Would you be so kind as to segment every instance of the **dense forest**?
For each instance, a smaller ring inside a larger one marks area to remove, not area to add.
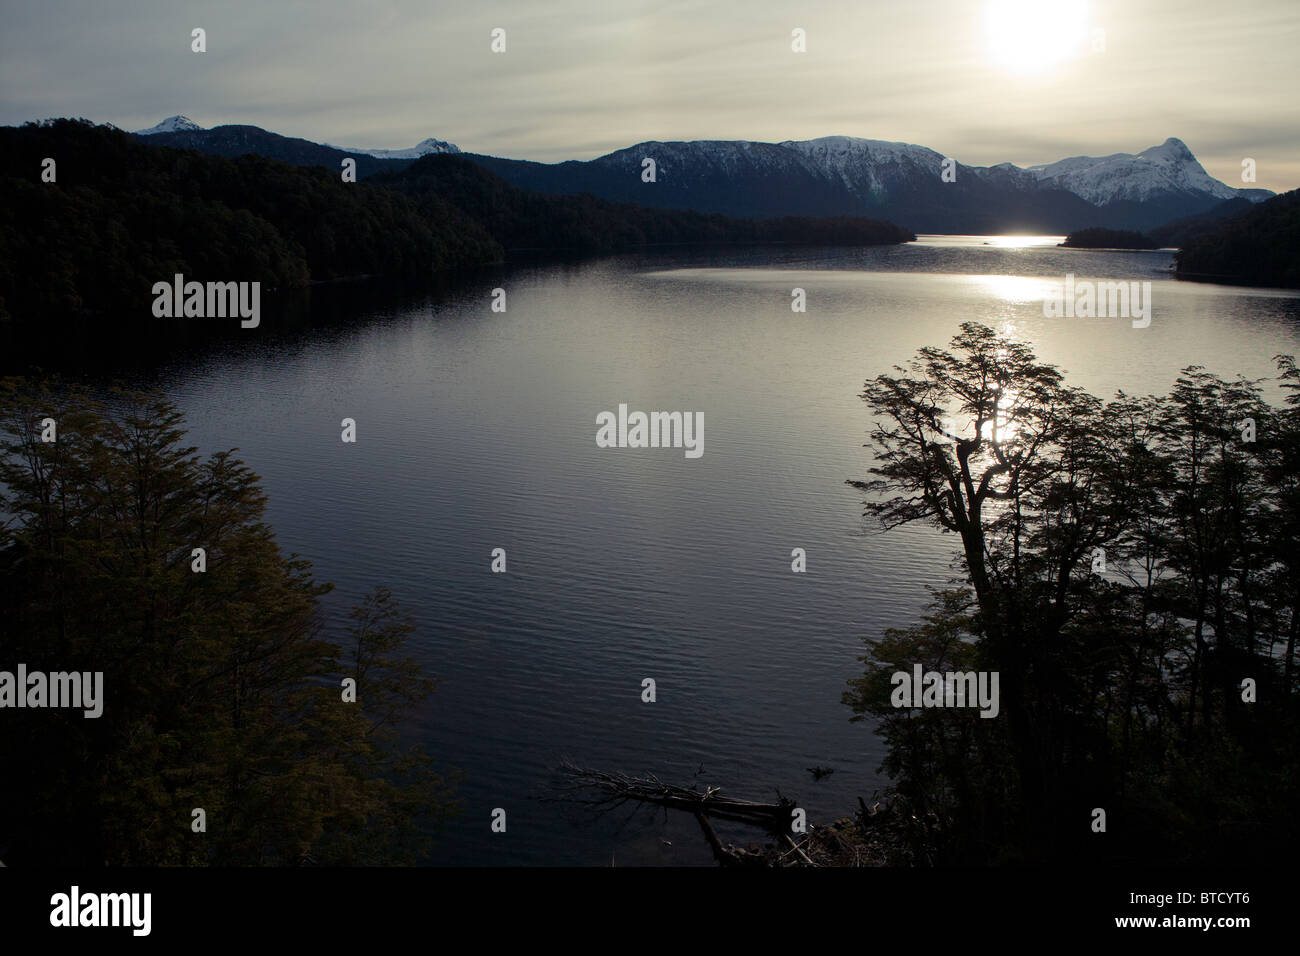
[[[1071,247],[1152,249],[1181,248],[1197,238],[1217,232],[1228,222],[1252,210],[1256,204],[1249,199],[1238,197],[1223,202],[1207,211],[1197,215],[1179,218],[1143,232],[1136,232],[1098,228],[1082,229],[1071,233],[1062,245]]]
[[[185,444],[185,421],[170,403],[155,397],[119,393],[106,405],[74,390],[8,379],[0,383],[0,625],[4,672],[102,672],[101,716],[87,718],[80,709],[6,708],[0,743],[0,859],[10,866],[376,864],[417,862],[426,848],[430,824],[456,809],[449,781],[435,772],[429,757],[399,742],[398,723],[434,689],[402,651],[414,625],[385,588],[377,586],[338,628],[340,643],[325,640],[318,598],[330,588],[315,581],[305,560],[283,555],[263,517],[265,504],[257,476],[227,451],[203,458]],[[347,701],[344,679],[355,680],[355,700]]]
[[[652,244],[693,243],[791,243],[837,245],[883,245],[913,241],[915,234],[887,222],[851,217],[812,218],[793,217],[765,220],[734,219],[722,215],[645,207],[599,199],[590,195],[548,195],[516,187],[466,157],[432,153],[400,171],[375,174],[368,182],[394,188],[423,204],[443,199],[483,226],[508,250],[570,250],[580,252],[607,252]]]
[[[1193,239],[1184,246],[1174,258],[1178,277],[1290,288],[1300,287],[1300,190],[1293,190],[1260,203],[1242,215],[1232,218],[1216,230]]]
[[[189,278],[261,282],[267,288],[301,285],[311,280],[380,273],[417,277],[435,270],[501,259],[501,249],[481,228],[448,205],[431,198],[419,209],[402,195],[362,183],[343,183],[338,171],[299,167],[251,155],[230,159],[186,151],[150,147],[117,130],[83,121],[58,120],[0,130],[0,308],[21,319],[78,311],[112,310],[149,317],[154,283],[180,273]],[[41,182],[43,159],[55,159],[55,183]]]
[[[868,637],[864,672],[844,695],[856,718],[875,718],[890,748],[884,769],[894,778],[893,800],[910,833],[895,849],[893,863],[991,864],[1036,861],[1257,863],[1294,854],[1300,834],[1300,676],[1296,659],[1300,620],[1300,375],[1291,356],[1277,357],[1283,406],[1266,403],[1259,382],[1221,379],[1200,367],[1187,368],[1164,398],[1119,395],[1107,402],[1068,385],[1059,370],[984,326],[967,322],[948,350],[927,347],[906,367],[867,382],[862,397],[874,413],[872,479],[849,482],[866,493],[866,513],[886,530],[917,521],[956,535],[956,577],[916,626]],[[895,708],[889,675],[917,666],[936,671],[994,670],[1000,674],[1000,715],[984,720],[977,709]]]
[[[1255,207],[1255,203],[1248,199],[1239,197],[1227,200],[1208,211],[1199,215],[1180,218],[1146,231],[1146,234],[1158,248],[1180,248],[1199,236],[1217,231],[1229,220],[1244,214]]]
[[[31,320],[55,315],[108,311],[150,318],[153,284],[178,274],[200,281],[258,281],[267,289],[301,286],[310,281],[369,275],[421,278],[438,271],[503,261],[504,248],[586,253],[634,248],[650,243],[767,242],[878,244],[911,241],[913,234],[890,224],[858,219],[791,219],[757,223],[689,212],[647,209],[580,196],[540,196],[512,186],[466,159],[430,155],[403,172],[345,184],[339,170],[296,166],[254,155],[229,158],[148,145],[112,127],[64,119],[0,128],[0,316]],[[44,181],[47,159],[54,159],[53,182]]]

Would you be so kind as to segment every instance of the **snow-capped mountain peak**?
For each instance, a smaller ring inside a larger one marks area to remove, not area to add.
[[[432,153],[460,153],[459,147],[451,143],[433,138],[427,138],[412,148],[420,155],[426,155]]]
[[[462,152],[455,144],[433,138],[427,138],[413,147],[405,149],[384,149],[368,148],[336,147],[346,152],[359,154],[381,159],[417,159],[425,155],[434,154],[454,154]]]
[[[1170,137],[1162,145],[1148,148],[1137,155],[1157,161],[1175,161],[1179,162],[1196,159],[1184,142],[1175,137]]]
[[[188,131],[201,131],[205,129],[183,115],[175,115],[164,120],[150,128],[137,131],[137,135],[149,135],[165,133]]]
[[[1161,194],[1207,194],[1220,199],[1234,198],[1238,192],[1208,174],[1181,140],[1171,137],[1163,143],[1136,154],[1119,153],[1104,157],[1073,157],[1049,164],[1028,167],[1038,179],[1064,188],[1099,206],[1118,201],[1144,201]]]

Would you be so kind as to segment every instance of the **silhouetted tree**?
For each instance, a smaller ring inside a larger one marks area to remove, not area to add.
[[[1294,672],[1272,650],[1295,635],[1295,561],[1279,533],[1295,527],[1298,496],[1284,469],[1297,458],[1294,403],[1285,415],[1263,404],[1257,382],[1225,382],[1197,368],[1187,369],[1168,398],[1098,400],[1065,384],[1058,369],[1038,361],[1027,347],[967,322],[949,351],[926,347],[910,365],[868,381],[862,396],[874,412],[872,480],[849,482],[867,494],[866,511],[887,529],[919,520],[960,536],[960,588],[939,594],[927,622],[872,644],[866,674],[844,696],[857,715],[881,719],[899,794],[912,806],[948,822],[948,852],[964,859],[1048,858],[1099,852],[1210,855],[1229,852],[1207,830],[1226,819],[1249,830],[1263,820],[1295,839],[1290,817],[1262,815],[1282,793],[1296,793]],[[970,711],[899,712],[889,702],[887,674],[918,663],[928,670],[998,670],[1002,717],[991,722]],[[1109,807],[1124,836],[1086,844],[1088,810]],[[1241,681],[1250,676],[1269,698],[1243,702]],[[1294,388],[1295,368],[1282,359],[1283,378]],[[1254,423],[1258,440],[1245,440],[1247,419]]]

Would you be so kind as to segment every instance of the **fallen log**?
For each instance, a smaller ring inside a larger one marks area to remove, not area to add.
[[[777,803],[763,803],[725,796],[719,787],[706,787],[704,791],[664,783],[655,776],[633,777],[622,773],[581,768],[565,761],[558,770],[570,781],[563,789],[592,791],[601,795],[591,803],[616,805],[631,800],[681,810],[708,817],[757,826],[778,834],[787,832],[795,802],[781,797]]]

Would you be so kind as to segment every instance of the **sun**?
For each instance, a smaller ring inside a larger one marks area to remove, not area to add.
[[[1051,68],[1077,53],[1086,41],[1088,18],[1088,0],[989,0],[986,16],[986,30],[991,53],[1000,65],[1017,73],[1039,73]]]

